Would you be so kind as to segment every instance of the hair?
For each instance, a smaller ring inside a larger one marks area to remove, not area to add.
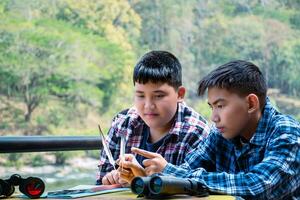
[[[172,54],[166,51],[150,51],[140,58],[139,62],[135,66],[133,74],[133,84],[138,83],[145,84],[149,82],[154,83],[166,83],[171,86],[177,90],[182,84],[182,72],[181,65],[178,59]]]
[[[235,60],[222,65],[215,69],[203,78],[200,80],[198,90],[198,95],[201,96],[205,93],[206,89],[213,87],[223,88],[235,93],[241,96],[246,96],[252,93],[258,96],[260,104],[260,107],[262,110],[265,104],[266,100],[267,87],[266,82],[262,73],[257,66],[250,62],[245,61],[241,60]]]

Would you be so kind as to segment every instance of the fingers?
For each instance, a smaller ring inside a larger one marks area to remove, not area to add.
[[[147,176],[151,176],[152,174],[157,173],[157,171],[156,173],[154,169],[156,168],[152,167],[147,167],[146,169],[145,167],[145,172]]]
[[[120,170],[119,171],[120,176],[123,175],[127,176],[133,173],[132,172],[130,169],[126,169],[122,168],[124,169]],[[119,169],[120,169],[120,168],[119,167]]]
[[[161,169],[154,165],[152,165],[150,166],[145,168],[145,170],[146,176],[150,176],[156,173],[160,173],[163,171]]]
[[[105,175],[102,179],[102,184],[105,185],[110,185],[110,183]]]
[[[120,177],[119,182],[122,186],[123,187],[130,187],[130,184],[127,180],[123,179]]]
[[[131,161],[133,159],[134,155],[130,154],[124,154],[123,156],[119,155],[119,157],[116,162],[121,162],[123,160]]]
[[[120,173],[119,183],[123,186],[125,186],[129,184],[130,182],[131,184],[132,179],[135,177],[133,173],[132,172],[132,171],[125,170],[123,169]]]
[[[120,161],[120,166],[122,166],[124,168],[130,168],[128,169],[133,168],[137,168],[138,167],[137,164],[129,161],[122,161],[121,163]]]
[[[118,171],[116,170],[114,170],[110,172],[105,175],[102,179],[102,183],[103,185],[107,185],[118,184],[119,179],[119,175],[120,176]]]
[[[125,161],[123,160],[128,161],[132,161],[132,160],[134,156],[131,154],[125,154],[124,156],[120,157],[116,160],[116,165],[117,163],[120,167],[120,162]]]
[[[165,167],[166,167],[167,163],[167,162],[163,157],[159,155],[159,156],[156,157],[152,159],[147,159],[143,161],[143,165],[145,166],[145,172],[148,176],[154,174],[154,173],[158,173],[162,172]]]
[[[155,166],[160,164],[164,159],[161,155],[157,155],[156,157],[151,159],[147,159],[143,160],[143,165],[146,167],[153,165],[155,165]]]
[[[113,176],[114,184],[118,184],[119,183],[119,179],[120,175],[118,171],[114,171],[116,172],[112,174]]]
[[[130,154],[126,154],[125,157],[126,158],[119,161],[119,166],[121,166],[123,168],[139,168],[141,167],[137,160],[136,159],[134,155]]]
[[[110,185],[112,184],[116,184],[117,182],[115,179],[114,175],[112,173],[108,173],[110,174],[106,175],[106,179],[107,178]]]
[[[157,157],[158,154],[156,153],[154,153],[137,148],[133,147],[131,149],[132,153],[133,152],[147,158],[151,158],[149,159]]]
[[[131,174],[132,173],[135,176],[144,176],[146,175],[143,167],[137,162],[136,163],[132,162],[124,161],[123,163],[122,161],[123,169],[122,171],[121,169],[121,173],[126,174],[126,171],[122,172],[124,170],[129,170]]]
[[[143,164],[146,168],[152,165],[153,164],[153,160],[151,159],[145,159],[144,161],[143,159]]]
[[[134,175],[126,176],[121,175],[120,178],[120,182],[119,182],[122,186],[125,185],[129,185],[134,178],[135,176]]]
[[[126,154],[123,156],[121,157],[123,158],[119,157],[116,161],[117,164],[120,163],[120,162],[125,160],[126,161],[133,161],[135,158],[136,157],[132,154]]]
[[[120,166],[124,169],[130,170],[130,174],[131,173],[135,176],[141,176],[152,175],[153,173],[157,173],[162,172],[163,168],[165,167],[167,163],[165,159],[159,154],[150,152],[136,148],[132,147],[132,151],[141,155],[150,159],[143,160],[143,163],[146,168],[144,169],[137,161],[134,155],[130,154],[126,154],[124,159],[120,160],[119,165]],[[125,172],[124,171],[123,176],[129,176],[129,174]]]

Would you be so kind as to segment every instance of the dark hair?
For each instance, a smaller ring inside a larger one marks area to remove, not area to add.
[[[159,82],[168,84],[176,89],[182,85],[182,74],[181,65],[178,59],[172,54],[166,51],[152,51],[147,53],[139,60],[134,69],[133,76],[133,82],[135,85],[135,82],[145,84],[149,82],[155,83],[159,83]]]
[[[199,81],[198,93],[201,97],[205,92],[207,88],[214,87],[223,88],[243,96],[253,93],[257,95],[259,99],[261,109],[264,107],[266,99],[267,88],[265,80],[262,73],[257,66],[250,62],[245,61],[241,60],[236,60],[222,65],[215,69]]]

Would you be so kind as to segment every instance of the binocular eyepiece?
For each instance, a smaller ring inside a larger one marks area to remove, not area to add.
[[[189,179],[178,178],[171,176],[167,176],[155,175],[151,177],[136,177],[132,180],[131,184],[131,188],[132,192],[140,196],[143,196],[153,198],[157,197],[174,195],[179,194],[184,194],[196,196],[208,196],[208,189],[206,186],[199,182]]]

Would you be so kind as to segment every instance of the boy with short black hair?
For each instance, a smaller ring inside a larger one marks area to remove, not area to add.
[[[184,104],[185,89],[182,85],[182,80],[181,65],[176,57],[170,53],[165,51],[152,51],[147,53],[139,60],[134,69],[133,76],[133,82],[135,90],[134,103],[134,107],[121,112],[114,118],[108,134],[108,141],[114,160],[119,158],[121,136],[126,136],[126,152],[130,152],[131,147],[136,147],[160,154],[169,162],[176,165],[182,164],[188,153],[198,146],[199,142],[208,134],[208,128],[206,120],[193,110]],[[119,170],[113,170],[113,166],[109,162],[104,151],[103,151],[100,159],[98,184],[107,184],[124,183],[119,178]],[[137,160],[141,165],[144,157],[138,155]]]
[[[300,126],[298,122],[290,117],[280,113],[271,105],[270,100],[266,96],[267,90],[266,83],[262,74],[258,67],[249,62],[238,60],[223,65],[214,70],[200,81],[198,91],[199,95],[203,95],[208,89],[208,103],[212,110],[211,119],[215,124],[207,139],[202,141],[198,148],[188,155],[184,164],[179,166],[169,163],[159,155],[135,148],[131,150],[150,159],[144,160],[145,170],[147,175],[158,172],[184,178],[192,178],[205,184],[212,191],[238,196],[248,199],[300,199]],[[120,163],[136,176],[141,175],[144,169],[127,159],[133,155],[126,155],[127,161]],[[120,176],[130,182],[131,178],[125,173]]]

